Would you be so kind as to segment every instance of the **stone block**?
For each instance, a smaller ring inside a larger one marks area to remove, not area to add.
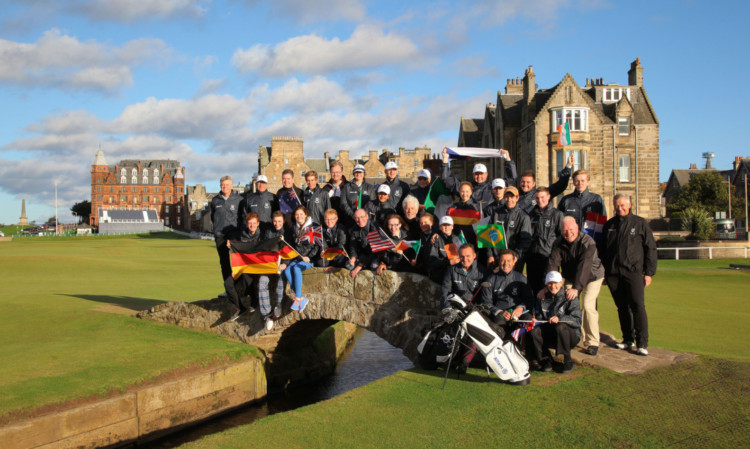
[[[138,436],[138,418],[132,418],[127,420],[77,434],[68,438],[40,446],[35,449],[67,449],[71,448],[82,449],[91,449],[119,445],[123,443],[136,440]]]
[[[354,280],[354,286],[353,295],[355,299],[363,301],[371,301],[373,297],[373,286],[374,274],[372,271],[362,269]]]

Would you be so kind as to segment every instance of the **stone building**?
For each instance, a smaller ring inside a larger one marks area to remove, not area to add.
[[[659,121],[645,91],[643,68],[638,58],[629,67],[627,84],[605,83],[602,78],[588,78],[584,86],[579,86],[570,74],[566,74],[558,84],[550,88],[537,89],[533,67],[526,69],[523,79],[508,79],[504,93],[498,92],[496,105],[488,104],[482,119],[461,119],[458,145],[507,149],[516,162],[519,174],[528,169],[536,171],[537,185],[548,185],[556,180],[570,152],[577,158],[574,169],[585,168],[591,176],[590,191],[603,195],[610,217],[613,213],[611,203],[614,194],[620,192],[629,194],[633,200],[633,212],[649,219],[659,218]],[[557,126],[566,122],[570,125],[572,145],[563,147],[557,147],[558,135]],[[451,169],[458,173],[471,169],[458,160]],[[497,170],[499,161],[493,161],[489,170]]]
[[[103,152],[99,150],[96,154],[91,170],[91,209],[90,222],[92,226],[99,226],[100,210],[155,210],[159,219],[167,226],[182,229],[187,228],[186,219],[187,213],[184,207],[185,168],[178,161],[170,160],[123,160],[112,166],[107,165]]]

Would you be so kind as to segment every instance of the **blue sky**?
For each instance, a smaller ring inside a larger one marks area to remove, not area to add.
[[[341,0],[69,0],[5,0],[0,3],[0,205],[0,223],[17,223],[22,198],[26,199],[29,219],[43,220],[54,214],[54,184],[57,180],[61,219],[70,218],[69,206],[90,196],[90,166],[100,145],[110,165],[122,159],[177,158],[187,167],[187,184],[201,183],[216,191],[219,177],[228,173],[245,184],[257,170],[257,149],[276,135],[303,136],[306,156],[320,157],[324,151],[350,150],[354,156],[376,149],[429,145],[434,151],[456,143],[460,117],[482,117],[485,103],[496,101],[496,92],[532,64],[540,89],[556,85],[568,71],[581,86],[587,77],[626,85],[629,64],[639,56],[644,67],[644,84],[660,121],[660,178],[665,182],[671,169],[702,163],[703,151],[716,152],[715,168],[729,169],[735,156],[750,156],[739,137],[746,118],[749,31],[747,2],[547,0],[446,2]]]

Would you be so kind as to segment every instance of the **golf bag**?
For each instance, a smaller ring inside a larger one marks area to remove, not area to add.
[[[493,329],[487,317],[477,310],[473,310],[461,321],[461,327],[463,331],[475,344],[480,353],[484,355],[487,365],[500,379],[514,385],[526,385],[530,382],[529,364],[512,340],[504,342]]]
[[[460,330],[460,324],[457,320],[452,322],[441,322],[435,326],[425,334],[422,340],[417,347],[419,365],[426,370],[435,370],[450,359],[452,350],[460,351],[460,344],[454,345],[454,339],[459,332],[462,334],[457,336],[459,340],[463,338],[463,331]]]

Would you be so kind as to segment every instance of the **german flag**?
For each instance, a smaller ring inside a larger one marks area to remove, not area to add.
[[[321,257],[325,259],[330,261],[334,259],[340,255],[348,256],[345,250],[340,248],[328,248],[321,253]]]
[[[447,210],[447,214],[453,219],[455,225],[472,225],[478,222],[481,218],[481,212],[477,210],[471,209],[466,209],[450,208]]]
[[[233,278],[237,279],[243,274],[274,274],[278,273],[279,260],[283,253],[285,258],[293,258],[299,255],[281,239],[277,237],[272,239],[265,240],[258,242],[251,242],[231,241],[230,248],[230,261],[232,269]],[[290,257],[291,253],[295,253],[294,257]]]

